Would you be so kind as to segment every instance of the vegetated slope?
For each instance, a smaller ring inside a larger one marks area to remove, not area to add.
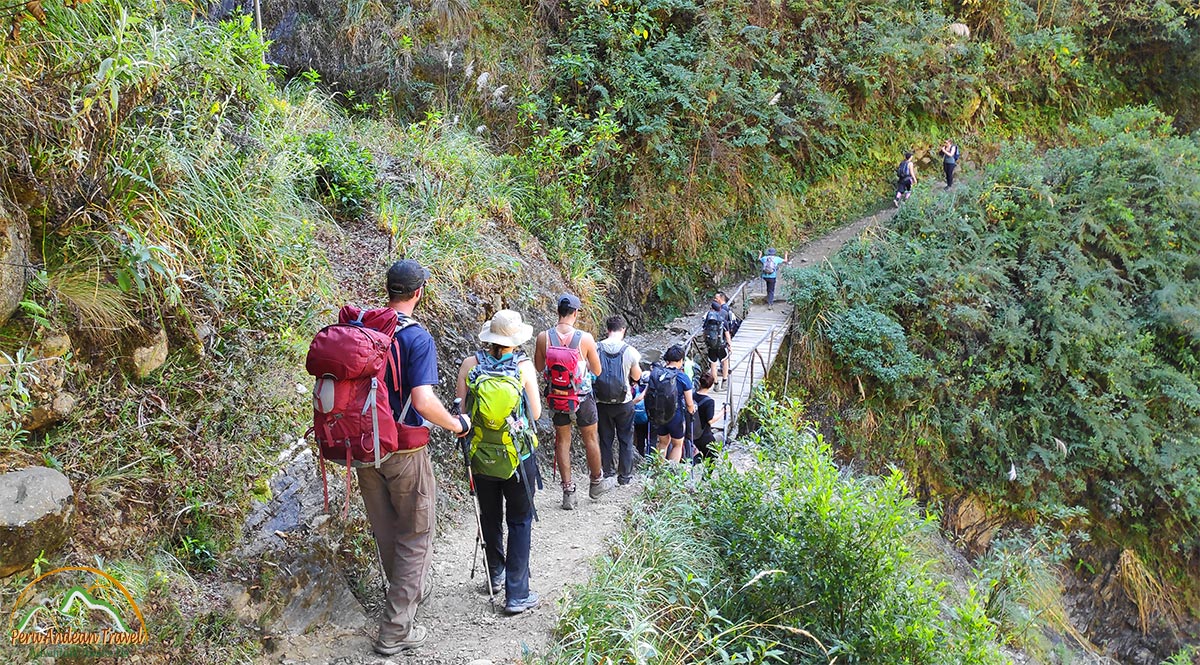
[[[357,104],[382,91],[397,110],[416,121],[429,112],[455,118],[488,134],[552,195],[531,202],[532,231],[549,247],[576,245],[587,252],[569,252],[567,265],[576,272],[581,253],[597,255],[612,267],[614,301],[633,319],[688,305],[694,292],[720,282],[724,272],[748,269],[747,251],[770,244],[794,246],[818,229],[862,209],[887,188],[886,177],[906,146],[925,153],[944,137],[962,138],[969,160],[990,154],[997,139],[1018,134],[1051,141],[1072,118],[1129,101],[1162,100],[1170,110],[1191,111],[1196,95],[1194,6],[1178,0],[1098,4],[1092,0],[932,3],[916,0],[789,2],[726,0],[566,0],[525,5],[497,2],[335,6],[306,0],[285,0],[265,10],[274,58],[295,73],[314,67],[327,82],[357,90]],[[949,27],[956,20],[966,21],[970,37]]]
[[[800,321],[813,350],[811,380],[858,404],[842,410],[842,430],[854,454],[877,463],[896,459],[938,489],[976,492],[1011,514],[1054,517],[1067,507],[1082,506],[1100,545],[1134,549],[1171,588],[1184,586],[1183,602],[1195,596],[1200,554],[1200,265],[1200,142],[1174,133],[1166,116],[1140,107],[1091,120],[1070,130],[1067,146],[1038,154],[1027,144],[1014,144],[980,177],[939,198],[917,197],[902,209],[882,236],[842,251],[829,270],[811,269],[791,273]],[[1135,600],[1151,625],[1174,618],[1160,588]],[[1163,659],[1178,647],[1169,630],[1154,648]],[[1105,616],[1091,628],[1102,635]]]
[[[221,23],[198,22],[179,4],[98,2],[68,7],[47,4],[43,21],[24,21],[20,38],[0,42],[3,165],[0,192],[2,214],[28,226],[8,236],[30,241],[29,264],[3,268],[29,284],[18,313],[1,329],[0,448],[29,452],[69,475],[77,496],[79,524],[67,552],[47,552],[43,565],[97,562],[131,587],[155,628],[149,652],[170,662],[230,662],[262,648],[252,633],[236,630],[228,604],[213,591],[233,567],[254,563],[227,560],[251,501],[270,498],[268,482],[280,453],[312,422],[302,358],[315,326],[332,320],[331,308],[346,300],[378,305],[383,297],[382,275],[389,261],[403,254],[420,259],[434,273],[419,315],[438,337],[444,367],[474,348],[478,322],[503,305],[521,309],[535,324],[548,322],[553,296],[565,288],[596,295],[599,289],[584,277],[570,283],[515,216],[525,199],[542,196],[537,184],[524,181],[476,136],[435,118],[403,127],[379,117],[376,107],[347,114],[328,94],[304,79],[284,87],[264,61],[265,45],[247,16]],[[143,377],[131,366],[134,349],[158,338],[167,345],[166,363]],[[39,417],[62,391],[75,395],[75,409],[48,421]],[[0,586],[4,599],[20,590],[28,574]],[[346,530],[366,533],[361,519]]]

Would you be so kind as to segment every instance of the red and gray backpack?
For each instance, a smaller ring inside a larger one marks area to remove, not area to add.
[[[551,410],[572,414],[577,411],[580,401],[580,394],[583,384],[583,373],[582,356],[579,349],[582,336],[582,332],[576,329],[569,341],[565,344],[554,328],[547,330],[547,344],[544,375],[547,387],[547,404]]]
[[[320,329],[311,343],[306,360],[306,371],[316,378],[313,391],[314,418],[312,430],[319,447],[325,506],[328,511],[328,492],[325,473],[325,460],[344,462],[346,466],[346,500],[342,517],[348,515],[350,484],[350,468],[354,462],[378,466],[384,458],[400,449],[420,447],[412,429],[422,429],[427,443],[428,429],[398,426],[391,409],[385,380],[390,371],[393,385],[400,385],[399,364],[388,360],[395,355],[395,332],[416,322],[408,319],[400,323],[396,312],[389,308],[362,310],[346,304],[339,312],[338,323]]]

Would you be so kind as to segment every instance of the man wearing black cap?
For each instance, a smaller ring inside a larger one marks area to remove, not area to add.
[[[413,622],[418,605],[431,592],[430,569],[434,531],[436,485],[427,445],[430,423],[461,436],[471,431],[469,417],[452,415],[437,398],[433,388],[439,383],[436,346],[431,335],[411,318],[421,297],[429,273],[414,260],[402,260],[393,264],[386,275],[389,307],[396,311],[400,322],[391,348],[386,382],[391,406],[402,436],[417,440],[417,445],[396,452],[385,458],[380,467],[366,466],[357,469],[360,489],[388,582],[383,615],[374,651],[386,656],[419,646],[427,638],[427,630]]]
[[[616,478],[603,478],[598,432],[598,413],[591,387],[591,376],[601,374],[601,365],[595,340],[591,334],[575,328],[581,303],[573,294],[562,294],[557,302],[558,325],[539,334],[536,343],[534,361],[536,369],[545,376],[548,348],[552,346],[578,348],[579,364],[575,371],[579,378],[578,405],[574,413],[554,411],[552,421],[555,427],[555,453],[562,480],[564,510],[573,510],[576,505],[576,486],[572,479],[570,453],[572,421],[577,425],[585,447],[585,453],[591,479],[589,491],[590,498],[597,499],[615,486]],[[548,405],[554,409],[554,400],[548,399]]]

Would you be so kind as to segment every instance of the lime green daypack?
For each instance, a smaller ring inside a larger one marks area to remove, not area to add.
[[[538,442],[526,414],[525,395],[519,367],[524,354],[511,354],[499,360],[480,350],[476,356],[478,364],[468,375],[467,380],[469,412],[473,428],[470,444],[471,469],[474,474],[503,480],[507,480],[517,473],[521,461],[532,455]]]

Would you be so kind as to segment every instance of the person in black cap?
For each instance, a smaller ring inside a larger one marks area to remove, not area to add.
[[[390,655],[422,645],[427,636],[427,629],[414,623],[417,606],[431,591],[432,542],[434,534],[436,484],[427,444],[400,450],[384,458],[380,467],[366,466],[357,469],[360,489],[388,583],[380,630],[373,647],[378,654]],[[430,334],[411,317],[422,296],[429,273],[414,260],[401,260],[393,264],[387,273],[388,306],[397,312],[399,323],[389,354],[389,370],[385,381],[393,414],[399,426],[414,432],[433,424],[461,436],[470,432],[469,417],[452,415],[437,398],[433,388],[439,383],[436,346]],[[391,369],[398,366],[400,386],[394,384],[395,374]],[[418,440],[428,441],[427,433]]]
[[[534,365],[546,381],[546,404],[553,414],[552,421],[555,428],[555,454],[562,480],[563,496],[562,508],[569,511],[576,507],[576,486],[572,479],[570,452],[571,440],[571,423],[575,422],[585,446],[585,453],[591,479],[589,491],[590,498],[597,499],[616,485],[616,477],[604,478],[599,446],[598,427],[598,413],[592,390],[592,376],[601,374],[601,365],[595,340],[591,334],[575,328],[581,306],[580,300],[572,294],[562,294],[557,301],[558,325],[539,334],[536,341]],[[552,367],[559,358],[569,359],[576,366],[567,368],[571,375],[570,386],[565,390],[553,385]]]

